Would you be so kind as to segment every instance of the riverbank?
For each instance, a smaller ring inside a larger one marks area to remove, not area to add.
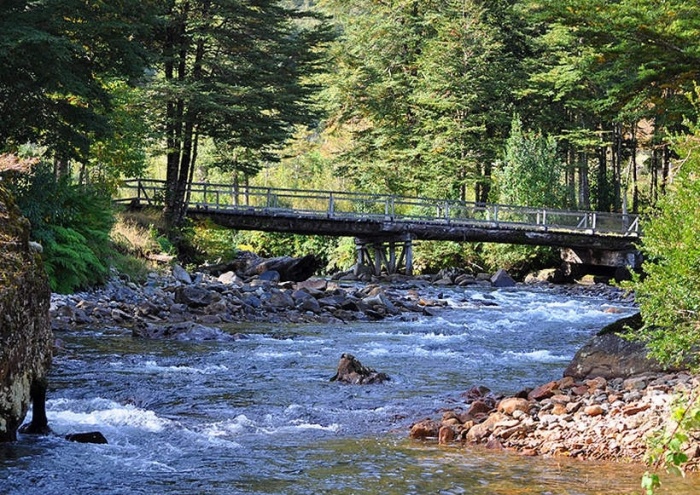
[[[483,275],[478,277],[440,274],[435,276],[409,277],[397,275],[374,279],[370,282],[361,282],[350,277],[340,280],[313,278],[299,282],[279,281],[279,273],[273,270],[246,277],[243,273],[230,271],[217,276],[200,272],[191,274],[176,265],[170,273],[150,273],[146,284],[137,284],[114,277],[103,287],[87,292],[52,296],[51,313],[53,327],[56,331],[86,327],[119,327],[133,329],[135,335],[143,337],[167,337],[186,338],[194,331],[193,338],[222,338],[224,334],[215,330],[218,325],[256,322],[279,323],[345,323],[355,321],[376,321],[388,318],[396,318],[410,321],[423,316],[432,316],[448,305],[443,293],[446,286],[493,288],[504,283],[509,287],[517,285],[505,274]],[[619,289],[603,284],[584,284],[554,285],[546,283],[530,283],[526,287],[536,287],[570,296],[602,297],[613,303],[629,304],[633,297]],[[496,304],[480,297],[466,302],[478,306]],[[214,330],[203,331],[203,326],[207,327]]]
[[[442,444],[480,445],[490,449],[506,450],[529,456],[561,456],[589,460],[609,460],[640,463],[644,462],[649,437],[673,425],[669,419],[672,405],[681,397],[688,397],[699,384],[697,378],[685,373],[657,374],[607,380],[601,377],[579,381],[566,377],[507,398],[497,398],[476,389],[466,393],[464,405],[442,413],[439,419],[428,418],[413,424],[410,434],[411,438],[437,441]],[[686,450],[688,462],[684,469],[696,471],[700,463],[700,446],[693,442]]]

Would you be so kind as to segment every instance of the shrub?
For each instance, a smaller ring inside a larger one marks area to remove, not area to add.
[[[72,185],[68,177],[57,179],[49,165],[40,163],[30,173],[13,176],[10,185],[19,206],[25,216],[30,220],[32,227],[31,238],[44,246],[43,256],[53,291],[67,293],[104,282],[108,277],[111,257],[114,252],[109,236],[114,220],[110,196],[98,188]]]

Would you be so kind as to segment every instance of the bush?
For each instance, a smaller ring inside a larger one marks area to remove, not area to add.
[[[110,261],[114,252],[109,236],[114,220],[110,196],[97,188],[73,186],[68,178],[57,179],[49,165],[40,163],[31,173],[13,176],[10,182],[12,191],[23,214],[30,220],[32,227],[31,238],[44,246],[43,256],[53,292],[68,293],[104,282],[109,275]]]
[[[646,261],[642,264],[645,277],[636,277],[634,284],[636,296],[645,324],[637,337],[647,343],[653,357],[664,363],[673,365],[682,363],[698,365],[697,351],[700,346],[700,242],[700,216],[696,213],[700,201],[700,154],[697,149],[700,144],[700,131],[696,130],[694,136],[687,137],[678,148],[679,155],[685,158],[674,177],[667,194],[660,199],[657,208],[643,224],[644,235],[642,249]]]

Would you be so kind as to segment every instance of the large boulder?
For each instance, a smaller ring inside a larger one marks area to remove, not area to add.
[[[337,381],[352,384],[368,384],[381,383],[390,380],[390,377],[384,373],[379,373],[372,369],[361,364],[359,360],[352,355],[347,353],[342,353],[339,363],[336,374],[332,377],[330,381]]]
[[[493,287],[500,288],[512,287],[516,286],[516,283],[512,277],[503,269],[499,269],[490,279],[490,281]]]
[[[630,317],[624,318],[605,327],[578,351],[566,369],[563,375],[578,379],[601,377],[608,379],[617,378],[625,378],[648,372],[660,372],[666,370],[661,364],[647,356],[647,348],[643,343],[627,339],[624,334],[629,329],[641,328],[642,322],[641,317],[637,314]]]
[[[14,441],[19,427],[24,420],[31,400],[35,398],[35,414],[28,432],[39,433],[48,431],[42,400],[45,396],[46,386],[45,377],[51,362],[53,339],[49,315],[50,301],[50,290],[47,276],[38,250],[29,245],[29,223],[21,214],[11,198],[0,183],[0,314],[3,318],[0,322],[0,441]]]
[[[280,257],[263,260],[245,271],[245,275],[249,277],[256,275],[260,275],[268,271],[275,271],[279,273],[280,281],[287,281],[298,282],[306,280],[312,276],[319,266],[319,262],[314,255],[307,255],[300,258],[295,258],[287,256]]]

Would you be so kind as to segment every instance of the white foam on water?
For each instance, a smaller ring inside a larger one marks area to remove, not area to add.
[[[68,399],[48,400],[46,405],[49,422],[55,430],[72,429],[79,425],[118,427],[128,427],[150,432],[160,432],[174,423],[170,420],[158,417],[154,411],[142,409],[130,404],[122,404],[102,398],[87,400],[72,400]]]
[[[567,361],[572,358],[569,356],[565,356],[553,354],[548,350],[534,350],[536,351],[524,352],[519,352],[507,351],[504,355],[509,357],[509,359],[515,359],[546,363],[553,362]]]
[[[267,360],[284,358],[293,357],[299,357],[303,356],[303,353],[299,351],[286,351],[288,352],[280,351],[275,351],[268,350],[264,351],[256,351],[254,356]]]
[[[205,374],[214,374],[229,371],[228,367],[224,365],[209,365],[199,368],[200,367],[184,366],[166,366],[160,365],[155,361],[145,361],[141,369],[158,373],[163,372],[188,373]]]
[[[307,431],[325,431],[334,433],[340,431],[341,425],[337,423],[326,425],[315,423],[311,423],[304,419],[296,419],[290,420],[287,424],[271,425],[271,421],[278,421],[281,419],[266,415],[266,424],[260,424],[252,420],[245,415],[240,415],[230,420],[214,423],[209,425],[204,429],[203,434],[208,437],[213,438],[223,438],[233,436],[241,436],[247,433],[255,434],[272,435],[283,434]]]

